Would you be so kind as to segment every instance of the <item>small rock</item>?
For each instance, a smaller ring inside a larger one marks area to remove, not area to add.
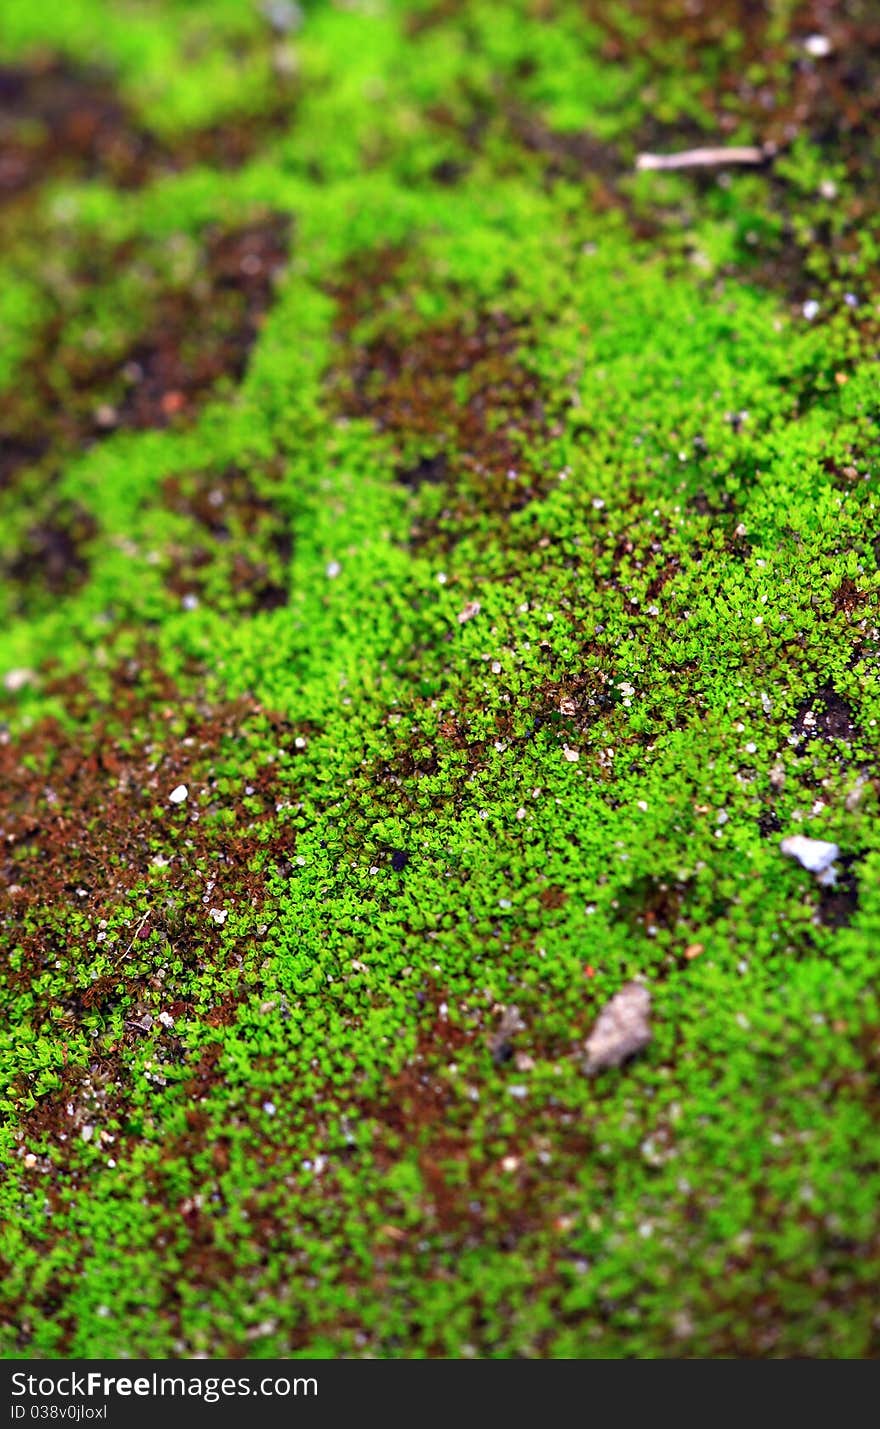
[[[188,796],[188,790],[186,785],[181,784],[171,791],[168,797],[170,802],[177,804],[184,802]]]
[[[803,43],[804,50],[811,58],[818,59],[829,57],[833,50],[833,45],[831,40],[828,36],[816,33],[807,36]]]
[[[264,16],[273,29],[280,33],[285,34],[299,30],[304,22],[304,13],[302,7],[293,0],[264,0],[261,9]]]
[[[824,886],[832,886],[836,881],[836,871],[833,866],[840,853],[839,847],[834,843],[814,839],[798,834],[783,839],[780,844],[780,850],[787,856],[793,858],[816,876],[817,882]]]
[[[222,926],[226,921],[228,914],[228,909],[209,908],[208,912],[211,919],[217,924]]]
[[[459,623],[462,624],[470,620],[480,613],[481,606],[479,601],[473,600],[468,602],[459,613],[457,618]]]
[[[35,677],[34,671],[27,668],[15,668],[8,671],[4,677],[3,684],[8,693],[17,693],[33,681]]]
[[[648,1045],[652,1037],[648,1021],[651,1003],[650,994],[641,983],[629,982],[603,1008],[585,1046],[587,1055],[583,1064],[584,1073],[592,1075],[608,1067],[616,1067]]]

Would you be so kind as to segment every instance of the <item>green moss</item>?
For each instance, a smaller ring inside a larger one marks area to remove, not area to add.
[[[0,1346],[6,1356],[862,1357],[877,1353],[878,786],[877,246],[870,45],[846,123],[828,119],[835,69],[802,90],[811,5],[774,7],[773,21],[745,28],[668,3],[613,7],[554,3],[306,5],[302,27],[281,38],[253,6],[82,3],[58,11],[7,3],[0,27],[5,62],[98,60],[165,157],[127,189],[98,152],[10,199],[3,221],[2,390],[9,399],[0,512],[3,839],[0,1241],[8,1306]],[[624,1067],[586,1078],[582,1047],[604,1003],[633,976],[651,988],[653,1041]],[[798,125],[775,161],[752,171],[635,172],[637,151],[778,138],[798,103]],[[292,112],[227,169],[189,145],[193,135],[274,113],[278,70],[296,75]],[[779,848],[793,832],[839,844],[838,884],[825,888]],[[132,418],[132,361],[150,375]]]

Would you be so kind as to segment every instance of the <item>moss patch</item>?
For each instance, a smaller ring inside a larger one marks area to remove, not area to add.
[[[661,0],[616,7],[564,0],[403,0],[262,10],[230,0],[125,7],[84,0],[60,10],[7,0],[0,18],[0,325],[0,696],[0,1058],[3,1070],[0,1353],[9,1356],[869,1357],[878,1354],[880,1004],[877,999],[880,508],[877,498],[878,255],[875,16],[866,3],[704,6]],[[636,978],[650,989],[652,1042],[630,1061],[587,1078],[583,1047],[608,1000]],[[762,145],[760,164],[638,169],[639,153]],[[838,845],[835,882],[822,883],[779,847],[794,833]]]

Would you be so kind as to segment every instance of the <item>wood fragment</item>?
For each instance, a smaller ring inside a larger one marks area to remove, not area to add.
[[[757,165],[765,163],[775,155],[775,146],[769,144],[761,146],[708,147],[691,149],[668,154],[642,153],[637,156],[636,165],[637,170],[675,170],[700,167],[714,167],[728,165]]]

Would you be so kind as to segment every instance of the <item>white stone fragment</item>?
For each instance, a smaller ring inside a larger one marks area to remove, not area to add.
[[[5,674],[3,682],[5,690],[10,693],[17,693],[34,680],[35,676],[33,670],[26,668],[13,668]]]
[[[646,1047],[652,1038],[648,1020],[651,1006],[650,994],[642,984],[633,981],[625,985],[603,1008],[585,1045],[586,1055],[583,1064],[584,1073],[592,1075],[606,1068],[617,1066]]]
[[[824,886],[834,885],[836,878],[836,871],[833,866],[840,853],[839,847],[833,843],[797,834],[783,839],[779,845],[783,854],[796,860],[806,869],[815,875],[818,882]]]
[[[833,45],[831,40],[828,36],[816,33],[807,36],[803,43],[804,50],[811,58],[818,59],[829,57],[833,50]]]
[[[188,798],[188,790],[186,785],[181,784],[175,787],[170,793],[168,797],[170,802],[177,804],[183,803]]]
[[[462,610],[458,614],[458,623],[463,624],[478,615],[481,609],[480,601],[473,600],[466,603]]]

